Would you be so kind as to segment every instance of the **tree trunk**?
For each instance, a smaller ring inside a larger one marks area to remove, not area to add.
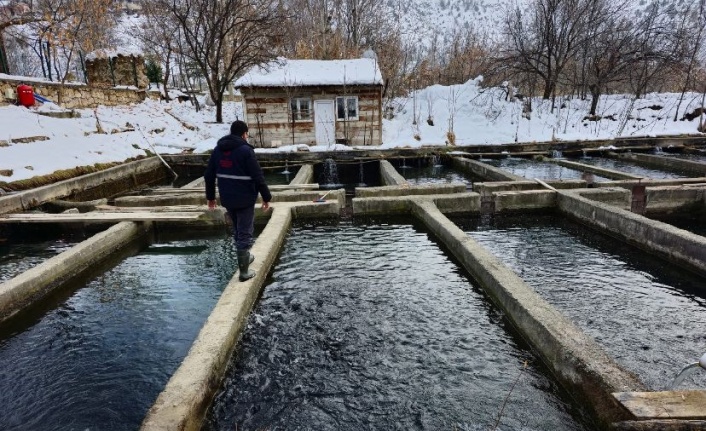
[[[590,85],[589,87],[592,98],[589,114],[595,116],[600,95],[601,95],[600,87],[597,85]]]
[[[170,75],[170,60],[169,55],[165,61],[165,68],[163,84],[164,90],[164,100],[169,103],[170,99],[168,91],[168,86]]]
[[[217,100],[213,100],[216,106],[216,121],[217,123],[221,123],[223,122],[222,109],[223,99],[222,95],[218,95]]]
[[[547,100],[551,98],[554,91],[555,85],[553,79],[549,78],[545,80],[545,84],[544,88],[543,97],[544,100]]]
[[[10,74],[9,73],[9,67],[5,48],[4,44],[4,40],[2,30],[0,30],[0,73]]]

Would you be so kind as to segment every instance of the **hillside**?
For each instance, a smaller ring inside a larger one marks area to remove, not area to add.
[[[399,2],[395,0],[385,0],[387,6],[402,25],[403,34],[411,41],[426,44],[438,33],[442,39],[446,37],[456,29],[463,29],[472,28],[493,38],[500,37],[507,11],[517,6],[525,11],[533,0],[409,0],[405,2]],[[659,3],[672,17],[681,13],[691,4],[695,4],[694,0],[627,0],[626,4],[628,12],[633,14],[637,20],[642,16],[645,9],[653,2]]]

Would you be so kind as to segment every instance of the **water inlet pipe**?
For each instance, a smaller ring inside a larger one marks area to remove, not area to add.
[[[313,201],[313,202],[320,203],[325,202],[325,197],[333,190],[329,190],[329,191],[325,193],[325,194],[318,198]],[[705,356],[706,358],[706,355]]]
[[[154,146],[141,129],[139,124],[136,124],[135,127],[138,131],[139,130],[144,139],[153,151],[155,154],[168,170],[169,170],[174,176],[175,181],[178,177],[178,174],[173,170],[160,154],[159,154]]]

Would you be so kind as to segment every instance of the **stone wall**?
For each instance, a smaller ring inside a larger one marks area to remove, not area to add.
[[[58,97],[61,87],[59,83],[38,80],[36,81],[11,78],[2,78],[0,82],[0,103],[14,103],[16,96],[16,87],[21,84],[26,84],[32,86],[35,93],[67,109],[93,108],[100,105],[109,106],[127,105],[133,103],[139,103],[145,100],[148,96],[146,89],[123,89],[99,87],[80,84],[65,84],[63,88],[62,97]],[[150,94],[149,96],[160,96]]]
[[[117,54],[113,56],[107,55],[102,57],[86,58],[86,71],[88,82],[94,86],[110,87],[123,86],[142,88],[147,88],[149,85],[149,81],[146,75],[146,68],[143,56]]]

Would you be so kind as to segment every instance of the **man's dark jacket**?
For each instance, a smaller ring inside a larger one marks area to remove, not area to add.
[[[264,202],[270,202],[272,197],[268,187],[265,182],[264,175],[254,153],[254,148],[239,136],[227,135],[219,140],[216,147],[211,155],[205,175],[206,196],[207,200],[215,200],[215,182],[218,177],[218,188],[222,207],[239,209],[255,205],[259,191]]]

